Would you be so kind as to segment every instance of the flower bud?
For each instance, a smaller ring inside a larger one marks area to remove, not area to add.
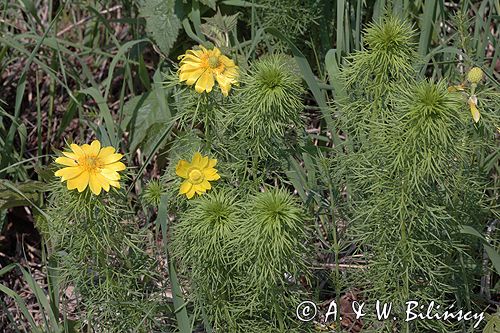
[[[483,71],[478,67],[473,67],[468,73],[467,75],[467,79],[470,83],[475,84],[479,83],[482,80],[483,76]]]

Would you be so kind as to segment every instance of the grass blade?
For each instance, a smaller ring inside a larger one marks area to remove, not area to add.
[[[169,265],[169,276],[172,288],[173,301],[179,332],[184,333],[192,333],[191,326],[184,300],[173,262],[168,255],[167,239],[168,221],[168,209],[167,205],[168,199],[167,195],[162,195],[155,224],[160,226],[164,249],[167,254]]]
[[[104,98],[101,94],[97,89],[93,87],[86,88],[88,89],[81,90],[81,93],[88,94],[94,99],[98,106],[100,111],[100,114],[103,119],[113,147],[117,148],[117,139],[115,127],[115,123],[113,119],[110,111]]]
[[[421,30],[418,51],[423,58],[427,53],[431,40],[434,23],[434,17],[436,9],[436,0],[428,0],[424,2],[424,10],[421,16]]]

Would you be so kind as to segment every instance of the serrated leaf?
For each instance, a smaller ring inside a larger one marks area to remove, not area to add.
[[[205,25],[209,25],[214,27],[218,29],[222,32],[228,33],[229,32],[235,28],[237,24],[239,13],[234,14],[229,16],[221,14],[220,9],[218,9],[218,10],[214,16],[209,18],[205,18]]]
[[[219,8],[217,12],[213,17],[205,18],[205,23],[200,26],[202,33],[210,39],[215,42],[218,47],[229,44],[228,33],[236,27],[239,13],[233,15],[227,16],[221,14],[220,10]]]
[[[214,11],[216,8],[216,0],[200,0],[198,1],[205,5],[213,9]]]
[[[146,0],[140,11],[140,16],[146,18],[146,30],[159,47],[162,52],[168,54],[173,45],[177,39],[181,25],[180,19],[176,16],[174,11],[175,5],[175,0]]]

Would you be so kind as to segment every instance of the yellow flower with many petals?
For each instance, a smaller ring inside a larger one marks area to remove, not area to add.
[[[237,83],[238,73],[238,68],[233,61],[221,53],[219,49],[215,47],[210,51],[201,45],[199,50],[189,50],[184,54],[178,57],[180,58],[179,78],[181,82],[185,81],[187,85],[192,85],[196,83],[195,89],[198,93],[211,92],[216,79],[224,96],[228,95],[231,85]]]
[[[193,157],[191,162],[184,160],[179,161],[176,167],[176,174],[186,180],[181,185],[179,194],[185,194],[189,200],[194,196],[195,193],[200,195],[211,189],[210,181],[218,180],[220,177],[214,167],[217,163],[217,159],[209,159],[208,156],[203,157],[199,152],[196,152]]]
[[[86,144],[80,146],[76,144],[70,144],[71,152],[63,152],[64,157],[58,157],[55,162],[66,167],[55,172],[55,176],[61,177],[61,181],[67,181],[67,187],[69,190],[78,189],[79,192],[83,192],[88,186],[94,195],[99,195],[103,188],[107,193],[111,186],[120,188],[119,180],[120,176],[118,172],[126,168],[122,162],[118,162],[124,155],[115,152],[115,148],[110,146],[101,148],[101,144],[98,140],[94,140],[90,145]]]

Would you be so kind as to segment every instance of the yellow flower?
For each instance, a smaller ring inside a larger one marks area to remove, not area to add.
[[[124,155],[115,152],[115,148],[110,146],[101,148],[101,144],[98,140],[94,140],[90,145],[86,144],[80,146],[76,144],[70,144],[71,152],[62,152],[66,157],[58,157],[55,162],[66,167],[55,172],[55,176],[61,177],[61,181],[67,181],[67,187],[70,191],[76,188],[80,192],[84,191],[88,185],[95,195],[99,195],[102,189],[109,192],[110,186],[120,188],[118,171],[123,171],[126,167],[122,162],[118,162]]]
[[[238,72],[238,68],[233,61],[221,53],[215,46],[213,50],[208,50],[201,45],[199,50],[189,50],[183,55],[179,56],[180,62],[179,76],[180,82],[186,81],[186,84],[191,86],[196,83],[195,89],[198,93],[211,92],[214,85],[214,79],[217,81],[224,96],[228,95],[231,85],[237,83]]]
[[[477,97],[474,95],[472,95],[468,100],[468,102],[473,119],[476,124],[480,119],[480,113],[477,107]]]
[[[185,160],[180,160],[176,167],[176,174],[186,180],[181,184],[179,194],[186,194],[187,198],[190,199],[194,196],[195,192],[200,195],[211,189],[210,181],[218,180],[220,177],[214,167],[217,163],[217,159],[209,159],[208,156],[203,157],[198,151],[194,155],[191,163]]]

